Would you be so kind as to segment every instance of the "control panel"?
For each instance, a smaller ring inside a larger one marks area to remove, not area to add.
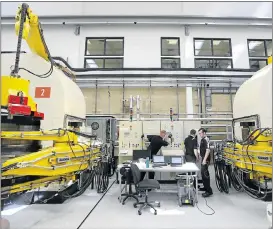
[[[172,135],[172,138],[167,141],[170,143],[167,147],[163,147],[162,150],[166,149],[170,149],[177,150],[182,149],[183,144],[182,143],[184,139],[183,132],[183,121],[161,121],[161,130],[165,130],[167,133],[167,135]]]
[[[134,122],[126,121],[121,121],[119,125],[119,154],[121,155],[128,156],[132,156],[133,150],[140,150],[143,148],[143,144],[141,136],[142,136],[142,122],[137,122],[139,121]]]
[[[146,138],[150,135],[159,135],[160,133],[160,121],[143,121],[143,131],[144,139],[148,139]],[[148,149],[146,148],[148,147],[150,143],[148,142],[147,141],[144,145],[144,149]]]

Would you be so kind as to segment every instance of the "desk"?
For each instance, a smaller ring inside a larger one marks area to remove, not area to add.
[[[173,167],[169,165],[160,167],[152,167],[152,164],[150,164],[149,168],[146,168],[146,164],[142,162],[137,162],[139,163],[135,163],[138,167],[141,172],[169,172],[182,173],[186,174],[187,180],[189,176],[192,176],[196,178],[195,180],[196,182],[196,190],[198,186],[197,172],[199,171],[199,169],[195,163],[186,163],[179,167]],[[119,174],[120,193],[120,198],[119,198],[121,201],[121,195],[126,185],[123,187],[122,188],[121,175]],[[124,166],[121,164],[119,165],[118,166],[117,171],[118,171]],[[196,192],[196,201],[198,201],[198,192],[197,190]],[[194,173],[194,175],[190,175],[189,173]]]

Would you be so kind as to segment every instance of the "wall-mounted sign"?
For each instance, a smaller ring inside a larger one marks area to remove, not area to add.
[[[51,92],[51,87],[36,87],[35,92],[35,98],[50,98]]]

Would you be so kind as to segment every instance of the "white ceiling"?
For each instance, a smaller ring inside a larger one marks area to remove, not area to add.
[[[66,15],[73,16],[81,15],[86,16],[97,16],[101,15],[116,16],[158,16],[194,16],[217,17],[243,17],[266,18],[272,18],[272,2],[28,2],[34,12],[40,16],[62,16]],[[2,17],[15,15],[17,8],[20,2],[1,2],[1,11]]]

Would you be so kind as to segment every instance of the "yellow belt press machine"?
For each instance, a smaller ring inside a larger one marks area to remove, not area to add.
[[[257,199],[266,200],[272,200],[272,56],[268,60],[268,65],[257,72],[249,79],[243,83],[236,93],[233,104],[233,139],[222,142],[216,146],[214,160],[214,164],[216,175],[216,182],[218,189],[222,192],[228,193],[231,185],[238,191],[244,191],[252,197]]]
[[[47,119],[43,112],[39,112],[39,107],[31,96],[29,89],[31,82],[18,74],[21,69],[45,80],[52,74],[53,70],[60,67],[51,57],[48,49],[44,40],[40,22],[37,15],[33,13],[27,4],[23,4],[19,7],[16,17],[16,22],[15,27],[18,38],[17,48],[14,68],[12,69],[11,74],[1,77],[1,115],[2,119],[1,146],[2,153],[1,160],[2,165],[1,172],[1,199],[3,208],[3,203],[30,191],[35,190],[40,192],[54,190],[52,197],[41,200],[39,195],[37,202],[46,202],[61,193],[62,199],[70,198],[79,195],[85,191],[94,180],[94,176],[99,173],[100,177],[104,176],[103,186],[97,191],[104,192],[108,185],[105,173],[99,171],[104,171],[102,159],[103,155],[103,147],[101,143],[93,139],[93,136],[69,129],[59,128],[51,130],[40,130],[40,123]],[[50,69],[46,74],[38,75],[25,68],[20,68],[20,59],[22,39],[25,39],[33,54],[41,57],[45,60],[51,63]],[[50,146],[42,148],[40,142],[49,141],[54,143]],[[68,71],[61,69],[65,75],[72,75]],[[35,202],[35,196],[33,193],[31,202]],[[84,141],[79,141],[79,136],[85,139]]]

